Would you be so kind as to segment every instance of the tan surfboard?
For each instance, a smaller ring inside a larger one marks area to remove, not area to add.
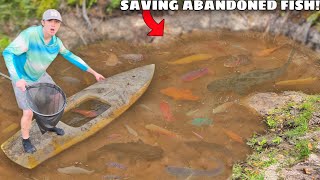
[[[104,81],[98,82],[88,87],[72,96],[67,99],[67,106],[64,112],[67,112],[76,107],[80,104],[91,99],[95,99],[109,105],[110,107],[100,114],[84,124],[78,127],[71,126],[61,121],[56,126],[65,130],[65,136],[58,136],[51,131],[42,135],[35,121],[32,122],[32,127],[30,131],[30,135],[32,142],[38,151],[32,154],[24,153],[21,140],[21,132],[19,131],[2,144],[1,147],[6,156],[16,163],[26,168],[32,169],[46,160],[58,154],[64,150],[96,133],[115,119],[129,108],[146,90],[151,82],[155,69],[155,64],[149,65],[133,69],[113,76],[105,79]]]

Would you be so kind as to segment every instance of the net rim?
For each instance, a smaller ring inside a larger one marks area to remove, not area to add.
[[[60,113],[64,111],[65,108],[67,103],[66,102],[66,96],[62,89],[57,85],[56,84],[48,83],[35,83],[37,84],[27,85],[26,88],[26,92],[27,94],[29,89],[30,91],[30,89],[39,87],[41,85],[45,85],[45,86],[57,89],[60,94],[62,95],[63,99],[63,104],[61,108],[55,113],[51,114],[43,114],[36,111],[32,108],[31,107],[28,101],[28,97],[26,93],[26,103],[28,107],[32,110],[32,112],[38,115],[46,117],[50,117],[55,116]]]

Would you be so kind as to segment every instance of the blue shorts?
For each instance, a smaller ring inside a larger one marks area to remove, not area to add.
[[[18,88],[16,86],[12,81],[12,84],[14,91],[17,103],[19,108],[23,110],[28,110],[30,109],[28,105],[27,106],[26,97],[26,91],[22,91]],[[38,83],[48,83],[55,84],[55,83],[49,74],[45,73],[35,82],[29,83],[26,84],[29,85],[30,85]]]

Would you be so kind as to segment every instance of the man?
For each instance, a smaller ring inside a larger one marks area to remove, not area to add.
[[[25,95],[26,85],[37,83],[50,83],[55,84],[51,77],[47,74],[46,70],[59,53],[66,59],[77,67],[94,75],[97,81],[104,80],[103,76],[92,69],[80,58],[65,48],[61,40],[55,36],[60,27],[62,20],[60,13],[54,9],[49,9],[43,13],[42,21],[41,22],[42,26],[36,26],[30,27],[20,33],[19,35],[3,52],[5,63],[11,77],[14,91],[19,108],[23,110],[21,121],[22,144],[25,152],[28,153],[34,153],[36,149],[29,139],[29,133],[33,117],[33,113],[27,105],[26,102]],[[57,128],[55,127],[52,131],[56,132],[59,136],[64,134],[63,129]]]

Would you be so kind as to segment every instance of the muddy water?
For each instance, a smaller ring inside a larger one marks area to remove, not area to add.
[[[284,46],[271,52],[271,48],[279,47],[283,44],[292,42],[282,37],[265,37],[261,34],[255,33],[205,32],[194,33],[177,38],[173,42],[162,45],[153,46],[149,45],[135,45],[125,42],[104,41],[77,49],[73,52],[83,58],[90,66],[107,77],[137,67],[153,63],[156,64],[156,71],[152,82],[146,93],[127,111],[113,122],[95,135],[65,151],[32,170],[25,169],[11,162],[1,151],[0,156],[0,177],[15,177],[15,179],[86,179],[109,179],[120,177],[127,179],[191,179],[226,179],[230,176],[232,164],[245,158],[251,149],[243,142],[254,133],[263,133],[265,127],[259,116],[251,110],[238,103],[250,93],[259,92],[280,92],[286,90],[297,90],[312,94],[320,92],[319,81],[316,80],[310,84],[275,86],[275,82],[320,76],[317,69],[319,64],[316,54],[304,48],[299,48],[293,58],[286,71],[278,77],[264,81],[261,84],[250,86],[243,92],[239,94],[231,88],[224,91],[208,91],[207,85],[216,80],[238,74],[239,75],[257,70],[271,70],[282,66],[286,63],[291,47]],[[94,83],[95,79],[90,74],[84,73],[59,56],[48,71],[56,82],[65,92],[69,96]],[[21,114],[17,107],[11,85],[6,79],[0,78],[0,95],[1,99],[0,108],[1,119],[0,124],[0,142],[3,142],[17,131]],[[159,92],[167,87],[173,87],[184,90],[190,90],[199,100],[176,100]],[[74,165],[89,170],[95,170],[91,175],[81,174],[69,175],[58,172],[57,169]],[[210,54],[211,58],[186,64],[167,64],[181,58],[200,54]],[[181,79],[187,73],[201,68],[205,68],[209,73],[187,83]],[[179,138],[158,134],[145,128],[149,124],[153,124],[177,134]],[[162,113],[161,103],[169,107],[172,116],[168,122]],[[143,55],[143,59],[127,60],[123,54],[138,54]],[[214,114],[213,109],[225,103],[229,103]],[[0,72],[7,72],[4,63],[0,63]],[[235,57],[247,57],[241,59],[232,64]],[[205,120],[204,125],[199,125],[200,120]],[[190,172],[194,173],[191,178]]]

